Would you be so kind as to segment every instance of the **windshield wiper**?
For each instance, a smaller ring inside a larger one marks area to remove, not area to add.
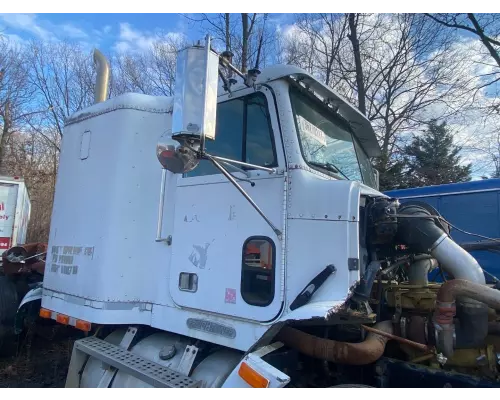
[[[348,176],[343,173],[340,169],[333,164],[331,163],[324,163],[313,161],[308,161],[308,164],[321,168],[334,173],[342,175],[342,176],[348,180],[350,180]]]

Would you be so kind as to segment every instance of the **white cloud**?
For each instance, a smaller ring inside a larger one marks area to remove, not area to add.
[[[2,13],[0,16],[0,20],[6,25],[11,28],[31,33],[37,37],[44,40],[49,40],[55,36],[52,33],[42,27],[37,21],[37,16],[33,14],[8,14]]]
[[[116,43],[114,47],[114,50],[119,53],[126,53],[130,51],[131,50],[131,46],[128,42],[122,41],[120,41]]]
[[[4,36],[6,36],[9,41],[10,44],[15,47],[18,46],[22,46],[28,43],[27,42],[27,41],[19,36],[15,34],[4,34]]]
[[[146,32],[142,32],[133,28],[129,23],[120,23],[120,27],[119,40],[115,45],[115,50],[119,52],[130,51],[145,51],[149,50],[152,46],[155,40],[154,36]]]
[[[84,30],[68,22],[61,24],[55,24],[34,14],[10,14],[2,13],[0,16],[0,23],[6,26],[7,35],[13,35],[12,31],[17,31],[14,35],[19,37],[18,31],[30,34],[41,40],[48,41],[54,41],[60,39],[74,39],[78,40],[87,39],[89,36]]]
[[[61,27],[63,31],[66,35],[67,36],[71,38],[80,39],[87,38],[88,34],[81,29],[71,24],[67,23],[68,24],[63,24]]]
[[[141,31],[133,28],[131,24],[123,22],[119,26],[120,28],[119,39],[114,46],[114,50],[120,53],[129,52],[145,52],[149,50],[153,47],[154,43],[163,39],[168,40],[178,41],[182,40],[185,36],[182,32],[169,32],[165,34],[158,34],[147,31]]]

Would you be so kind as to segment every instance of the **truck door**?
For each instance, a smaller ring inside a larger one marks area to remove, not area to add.
[[[283,285],[282,244],[275,232],[229,181],[208,161],[202,161],[197,168],[186,175],[178,178],[175,199],[175,213],[170,283],[170,293],[175,303],[179,306],[259,321],[269,321],[278,315],[282,306]],[[217,112],[216,139],[207,143],[207,153],[247,163],[286,170],[273,94],[269,88],[263,87],[258,91],[250,89],[220,99]],[[250,179],[255,185],[238,179],[240,184],[277,228],[283,232],[285,177],[284,173],[272,174],[258,170],[247,170],[249,178],[231,168],[226,168],[236,177]]]

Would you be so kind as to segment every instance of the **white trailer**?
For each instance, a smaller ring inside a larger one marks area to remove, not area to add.
[[[410,383],[424,375],[449,385],[450,371],[443,371],[439,365],[465,365],[467,357],[477,357],[498,378],[494,349],[484,350],[490,314],[483,302],[498,308],[500,292],[484,285],[479,264],[450,238],[445,226],[430,207],[398,202],[380,193],[370,159],[381,152],[370,122],[338,94],[305,71],[293,66],[278,66],[241,73],[230,64],[230,54],[219,55],[208,44],[185,49],[179,54],[174,98],[129,93],[107,100],[108,63],[96,52],[99,69],[95,104],[67,119],[62,144],[43,289],[27,295],[24,302],[42,298],[40,316],[93,334],[75,342],[66,387],[237,387],[334,386],[344,382],[388,385],[391,365],[426,361],[426,368],[406,367],[393,384]],[[438,265],[455,278],[442,285],[429,285],[426,272]],[[458,345],[471,350],[454,361],[453,354]],[[387,360],[386,343],[394,344]],[[218,72],[223,80],[217,90]]]
[[[0,256],[5,251],[12,247],[26,243],[27,231],[30,217],[31,207],[30,199],[26,185],[23,179],[16,176],[12,177],[0,176]]]

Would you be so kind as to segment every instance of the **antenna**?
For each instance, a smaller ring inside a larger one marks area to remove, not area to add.
[[[265,30],[265,25],[267,18],[268,14],[266,13],[265,12],[263,19],[263,24],[260,37],[259,42],[256,59],[255,65],[254,69],[257,70],[259,69],[260,58],[263,44],[263,38]]]

